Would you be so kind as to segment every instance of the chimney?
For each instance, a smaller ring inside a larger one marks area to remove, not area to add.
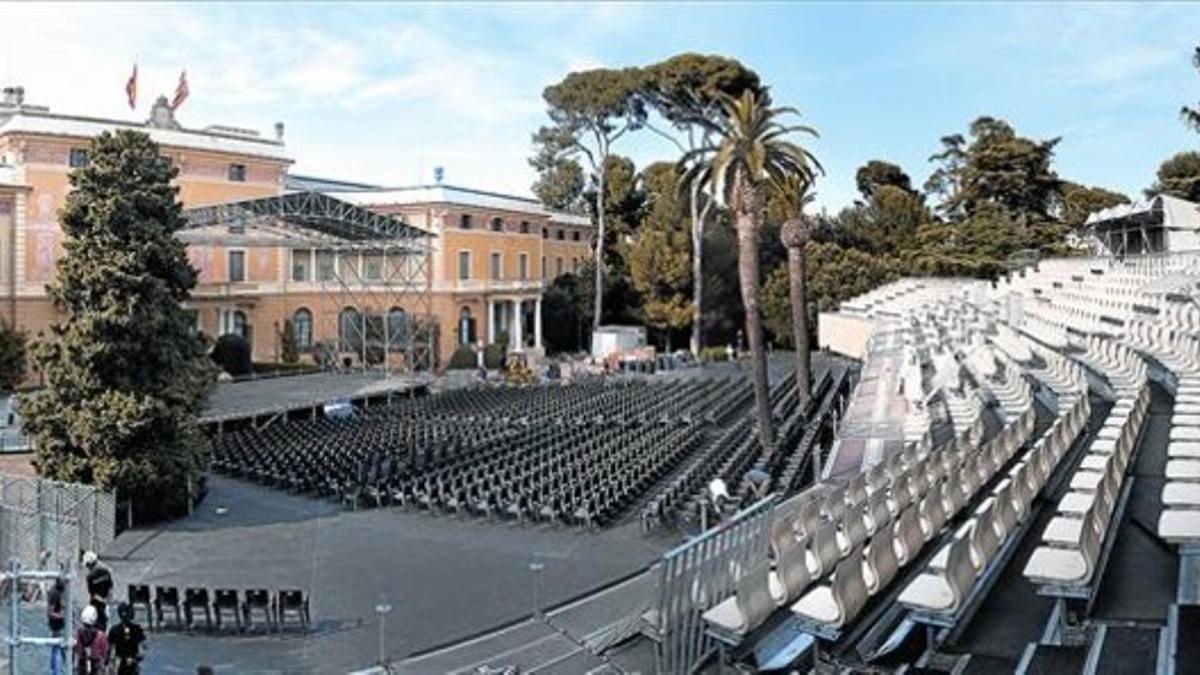
[[[25,91],[24,86],[17,86],[13,88],[14,96],[14,101],[15,105],[20,106],[24,103]]]
[[[11,107],[16,105],[16,88],[11,86],[9,87],[4,87],[2,91],[2,99],[0,99],[1,104],[5,106]]]
[[[279,143],[283,143],[284,139],[284,131],[285,127],[283,122],[279,121],[274,124],[275,138]]]

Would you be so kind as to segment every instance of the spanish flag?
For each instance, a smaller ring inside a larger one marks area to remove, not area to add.
[[[131,110],[136,108],[137,86],[137,76],[138,72],[136,62],[133,67],[132,73],[126,84],[125,89],[129,106]]]

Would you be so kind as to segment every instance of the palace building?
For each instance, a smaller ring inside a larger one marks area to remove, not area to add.
[[[164,98],[159,100],[144,123],[55,113],[26,101],[23,88],[10,87],[0,100],[0,316],[35,336],[45,333],[56,316],[45,287],[53,278],[64,238],[56,218],[69,190],[68,173],[86,164],[89,140],[105,131],[133,129],[147,133],[178,168],[179,197],[195,227],[181,233],[200,278],[189,305],[196,315],[197,329],[211,336],[237,332],[248,339],[258,362],[278,359],[283,325],[290,321],[299,347],[310,361],[321,346],[335,344],[339,364],[371,361],[367,348],[377,333],[390,353],[411,319],[431,327],[432,365],[444,365],[458,345],[479,346],[506,336],[512,349],[541,350],[540,304],[543,288],[558,275],[577,271],[589,256],[593,231],[589,218],[546,210],[536,200],[441,184],[402,188],[292,175],[281,122],[268,138],[250,130],[219,126],[192,129],[181,127]],[[422,243],[390,255],[388,245],[354,242],[355,248],[329,244],[328,232],[310,226],[322,218],[345,230],[351,220],[389,229],[393,222],[421,235]],[[259,216],[296,225],[290,229],[244,225]],[[297,208],[319,209],[321,214],[296,212]]]

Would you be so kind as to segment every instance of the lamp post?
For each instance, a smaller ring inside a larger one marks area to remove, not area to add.
[[[536,559],[529,564],[529,568],[532,574],[533,606],[533,616],[540,621],[542,614],[540,599],[540,575],[544,568],[544,564]]]
[[[374,607],[374,611],[379,615],[379,662],[381,667],[387,668],[385,648],[385,629],[386,615],[390,613],[394,608],[386,602],[381,602]]]

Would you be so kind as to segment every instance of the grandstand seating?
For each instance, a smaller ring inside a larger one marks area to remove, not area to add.
[[[1152,260],[1111,261],[1091,259],[1049,260],[998,282],[905,279],[843,303],[840,313],[898,325],[903,360],[899,380],[908,406],[903,449],[868,460],[862,471],[818,484],[776,505],[766,560],[737,569],[731,595],[715,598],[703,616],[710,636],[733,646],[776,624],[771,617],[790,614],[805,632],[834,644],[877,606],[901,609],[873,616],[954,628],[968,621],[1024,539],[1039,542],[1017,570],[1045,596],[1091,600],[1100,588],[1108,555],[1118,531],[1150,408],[1152,374],[1174,397],[1157,534],[1166,541],[1185,546],[1200,544],[1200,304],[1189,296],[1200,278],[1200,256],[1174,256]]]

